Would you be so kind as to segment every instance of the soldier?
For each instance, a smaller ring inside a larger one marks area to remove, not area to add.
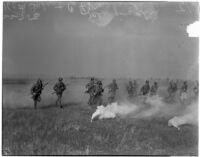
[[[143,85],[140,91],[140,94],[145,95],[147,95],[149,93],[150,87],[149,82],[150,81],[146,80],[145,85]]]
[[[176,93],[178,89],[178,87],[177,82],[174,82],[173,85],[173,92]]]
[[[172,80],[169,82],[168,91],[168,95],[167,99],[170,101],[175,101],[175,96],[178,89],[177,84],[177,83]]]
[[[94,99],[94,104],[98,105],[102,105],[102,94],[104,91],[103,86],[101,81],[97,81],[97,82],[94,87],[94,97],[93,101]]]
[[[188,86],[187,84],[187,81],[184,81],[182,86],[181,89],[181,93],[185,92],[186,94]]]
[[[173,88],[173,82],[172,79],[169,83],[168,89],[166,90],[168,90],[168,94],[171,95]]]
[[[137,96],[137,84],[136,80],[134,80],[133,85],[133,92],[134,96]]]
[[[196,98],[198,95],[199,90],[198,92],[199,88],[198,90],[199,87],[199,83],[197,82],[198,83],[194,86],[193,91],[195,95]]]
[[[59,77],[58,80],[58,82],[54,85],[53,89],[55,92],[57,96],[56,105],[58,105],[59,103],[61,109],[62,107],[63,109],[63,106],[61,102],[63,92],[64,92],[65,89],[66,91],[66,86],[63,82],[63,78]]]
[[[132,98],[134,93],[134,89],[133,82],[131,81],[129,81],[129,84],[127,86],[128,97],[131,98]]]
[[[95,104],[94,103],[94,96],[95,82],[94,78],[92,77],[90,81],[86,86],[87,91],[86,89],[85,93],[88,93],[90,97],[89,98],[88,104],[91,105]]]
[[[158,87],[157,82],[153,82],[155,83],[151,86],[150,93],[151,96],[156,95]]]
[[[108,99],[109,103],[115,102],[114,101],[116,95],[116,91],[119,89],[115,79],[112,80],[114,81],[107,86],[109,90],[108,94],[109,92],[109,96]]]
[[[168,89],[168,91],[171,95],[172,94],[176,93],[177,89],[178,89],[177,84],[176,82],[170,81]]]
[[[44,84],[43,83],[41,79],[38,79],[36,83],[35,83],[31,89],[32,98],[34,102],[34,108],[37,109],[37,102],[40,102],[41,101],[41,97],[40,96],[42,93],[42,91],[44,88],[48,83]]]

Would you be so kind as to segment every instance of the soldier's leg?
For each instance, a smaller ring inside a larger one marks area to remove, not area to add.
[[[62,96],[62,94],[59,95],[59,100],[60,108],[63,108],[63,106],[61,102]]]
[[[91,94],[90,105],[94,105],[96,102],[96,96],[92,95]]]
[[[56,105],[59,105],[59,94],[57,94]]]
[[[108,103],[111,103],[112,101],[112,93],[110,92],[108,96]]]
[[[109,97],[109,103],[112,103],[114,100],[114,96],[113,95]]]
[[[36,96],[35,94],[33,98],[34,102],[34,108],[37,109],[37,103],[39,99],[39,95],[37,93]]]
[[[101,95],[100,95],[98,99],[98,101],[97,105],[103,105],[103,99]]]
[[[97,97],[96,96],[92,96],[92,100],[91,105],[95,105],[97,100]]]
[[[34,100],[34,109],[37,109],[37,100]]]
[[[91,95],[89,96],[88,105],[91,105]]]

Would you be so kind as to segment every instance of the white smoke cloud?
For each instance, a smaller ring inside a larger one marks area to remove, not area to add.
[[[134,112],[139,108],[137,106],[127,102],[125,104],[125,102],[118,104],[120,103],[115,102],[110,104],[109,104],[105,107],[102,105],[97,107],[97,109],[93,114],[91,118],[91,122],[94,118],[98,117],[100,119],[115,118],[117,116],[124,116]]]
[[[150,117],[150,116],[158,114],[162,109],[162,107],[166,104],[164,104],[159,96],[153,96],[146,99],[145,104],[141,102],[140,101],[137,105],[126,101],[118,103],[116,102],[109,104],[106,107],[102,106],[98,106],[97,110],[94,112],[91,119],[93,120],[96,117],[100,118],[98,119],[115,118],[116,116],[120,116],[122,117],[130,115],[135,118],[143,118]]]
[[[178,129],[179,130],[180,130],[180,126],[186,124],[198,125],[198,104],[199,103],[195,102],[193,103],[188,106],[187,107],[179,116],[176,116],[172,118],[168,121],[168,125],[171,126],[172,126]]]
[[[92,121],[97,118],[100,119],[115,118],[118,116],[126,118],[127,116],[139,119],[145,118],[160,117],[164,117],[168,118],[172,117],[168,122],[168,126],[173,126],[179,129],[179,125],[180,126],[184,124],[188,124],[197,125],[198,121],[198,109],[197,102],[191,104],[187,104],[188,106],[186,107],[182,105],[184,104],[167,104],[163,101],[161,97],[157,96],[151,96],[153,97],[148,97],[143,103],[141,102],[136,104],[128,102],[124,102],[118,103],[117,102],[109,104],[106,106],[99,106],[93,114],[91,118],[91,122]]]

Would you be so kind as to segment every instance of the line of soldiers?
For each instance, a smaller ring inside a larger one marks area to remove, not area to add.
[[[180,96],[181,100],[187,99],[188,95],[187,96],[188,92],[188,85],[187,81],[183,81],[183,82],[180,88],[178,88],[178,85],[179,81],[176,81],[176,82],[172,80],[169,82],[168,91],[168,95],[170,99],[170,96],[173,100],[174,99],[177,92],[178,92],[179,96]],[[193,88],[194,97],[197,98],[198,96],[199,90],[198,92],[199,86],[198,80],[197,83],[196,82]]]
[[[91,78],[90,82],[86,85],[86,89],[87,89],[85,93],[88,93],[90,97],[89,98],[88,104],[91,105],[97,104],[95,105],[101,105],[102,103],[102,93],[103,93],[105,88],[108,88],[109,89],[108,93],[109,97],[108,95],[108,101],[109,103],[114,102],[116,94],[116,91],[119,89],[115,79],[114,78],[113,82],[103,88],[102,82],[100,80],[96,80],[96,82],[94,78]]]
[[[94,77],[93,79],[92,77],[90,81],[86,86],[86,90],[87,89],[85,93],[88,93],[90,97],[89,98],[88,104],[91,105],[95,105],[93,104],[100,105],[102,104],[102,93],[104,92],[104,88],[103,89],[102,82],[100,81],[95,81]],[[148,79],[142,87],[140,91],[139,95],[143,95],[144,96],[149,94],[152,96],[157,94],[157,91],[158,87],[157,82],[153,82],[155,83],[150,87]],[[119,88],[117,84],[115,79],[113,79],[113,81],[108,85],[104,87],[106,88],[108,88],[108,103],[111,103],[115,101],[116,97],[116,93]],[[137,96],[137,90],[138,86],[136,80],[133,81],[135,82],[130,81],[126,88],[126,89],[128,93],[128,98],[133,98],[131,97]]]
[[[34,108],[37,109],[37,103],[41,101],[41,95],[44,88],[48,83],[42,83],[44,82],[40,79],[38,79],[36,83],[32,86],[31,91],[32,98],[34,102]],[[60,108],[63,108],[63,106],[61,102],[63,92],[66,90],[66,86],[63,82],[63,78],[59,77],[58,80],[58,82],[54,85],[53,90],[55,91],[51,94],[56,94],[57,96],[56,105],[60,105]]]
[[[116,93],[119,88],[115,79],[108,85],[103,88],[103,86],[102,81],[96,79],[92,77],[89,83],[86,84],[86,89],[85,93],[89,94],[89,99],[88,104],[91,105],[102,105],[103,102],[102,97],[105,88],[108,88],[108,103],[111,103],[115,101],[116,97]],[[31,89],[32,98],[34,102],[34,106],[35,110],[37,107],[37,103],[41,101],[41,95],[44,88],[48,83],[43,83],[42,79],[38,79]],[[59,77],[58,82],[54,85],[53,90],[55,91],[51,94],[56,94],[57,96],[56,104],[60,106],[60,108],[64,108],[61,102],[63,92],[66,90],[66,86],[63,82],[63,78]],[[144,85],[140,88],[140,91],[138,95],[146,96],[148,95],[152,96],[157,94],[158,88],[158,83],[154,82],[151,87],[148,80],[146,80]],[[138,85],[136,80],[132,81],[134,82],[130,81],[126,87],[126,89],[128,93],[128,98],[132,98],[137,96]],[[174,97],[176,93],[178,90],[178,82],[176,81],[170,80],[169,83],[167,91],[168,91],[169,97]],[[180,89],[180,95],[181,97],[187,95],[188,86],[187,81],[184,81]],[[197,81],[197,84],[194,86],[193,91],[194,92],[196,97],[198,96],[198,91],[199,85]]]
[[[101,98],[103,91],[104,93],[104,89],[101,81],[100,80],[96,80],[96,79],[92,77],[90,80],[90,82],[85,85],[86,89],[85,93],[89,94],[89,99],[88,104],[91,105],[97,104],[98,105],[102,103],[102,96]]]
[[[145,83],[143,86],[142,86],[140,90],[139,95],[144,95],[142,96],[148,95],[148,94],[152,96],[157,94],[158,86],[157,82],[153,82],[155,83],[150,87],[149,81],[147,79]],[[133,81],[135,82],[129,81],[129,84],[127,85],[127,89],[129,97],[130,98],[135,97],[133,96],[137,96],[137,92],[138,86],[136,80]]]
[[[90,82],[86,85],[86,89],[88,89],[84,92],[87,93],[88,93],[90,97],[89,98],[88,104],[90,105],[97,104],[101,104],[102,102],[102,97],[101,99],[102,94],[104,91],[102,84],[103,83],[99,80],[95,80],[94,78],[91,78]]]

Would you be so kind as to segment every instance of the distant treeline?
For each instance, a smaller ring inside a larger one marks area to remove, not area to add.
[[[4,84],[27,84],[32,80],[30,79],[14,79],[8,78],[10,79],[3,79],[2,82]]]
[[[35,81],[39,78],[3,78],[2,83],[5,84],[27,84]],[[162,78],[163,79],[159,78],[148,78],[147,80],[149,80],[151,82],[157,81],[158,83],[161,82],[159,83],[169,82],[171,80],[178,81],[180,83],[185,80],[178,79]],[[72,76],[70,77],[64,77],[64,79],[77,80],[88,80],[92,77],[91,76],[87,77],[76,77]],[[146,79],[136,78],[118,78],[115,80],[133,80],[131,81],[136,80],[138,82],[144,82]],[[42,78],[42,80],[47,81],[52,81],[56,79],[57,78],[52,79],[46,78]],[[101,78],[95,77],[96,79],[101,80],[105,80],[105,78]],[[187,80],[189,84],[189,82],[194,82],[194,80]],[[197,79],[196,81],[198,81]]]

